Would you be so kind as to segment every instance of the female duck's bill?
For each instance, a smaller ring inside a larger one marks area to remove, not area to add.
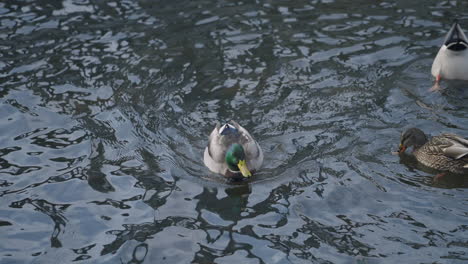
[[[435,83],[431,90],[433,91],[440,89],[439,83],[441,79],[449,79],[468,80],[468,39],[464,33],[460,25],[455,21],[448,33],[441,48],[439,49],[438,53],[433,62],[431,72],[436,79]]]

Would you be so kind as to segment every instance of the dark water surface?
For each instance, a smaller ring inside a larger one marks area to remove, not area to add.
[[[432,61],[454,17],[458,17],[463,27],[468,30],[468,1],[217,1],[122,1],[118,2],[66,0],[62,1],[1,1],[0,13],[0,263],[395,263],[465,263],[468,259],[468,185],[466,177],[449,177],[433,183],[433,172],[423,170],[410,158],[390,155],[398,146],[401,130],[416,125],[432,135],[447,131],[468,136],[468,83],[443,82],[444,93],[428,93],[434,79],[429,75]],[[265,151],[264,167],[251,182],[234,185],[209,172],[201,162],[208,135],[216,122],[234,119],[251,131]]]

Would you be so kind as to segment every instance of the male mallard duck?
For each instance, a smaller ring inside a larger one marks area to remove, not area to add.
[[[468,80],[468,40],[459,24],[455,21],[448,33],[442,46],[439,50],[434,60],[431,71],[432,74],[436,79],[433,89],[438,89],[438,85],[441,79],[451,79]]]
[[[263,160],[263,153],[259,145],[250,134],[247,130],[234,121],[230,121],[222,126],[218,123],[210,135],[208,145],[205,149],[204,156],[204,164],[212,171],[223,175],[230,178],[250,177],[252,175],[251,171],[257,170],[261,167]]]
[[[436,177],[436,179],[444,175],[445,172],[450,172],[457,174],[468,174],[468,140],[454,134],[443,134],[432,137],[429,141],[424,132],[417,128],[410,128],[401,134],[400,144],[398,153],[402,153],[409,147],[413,146],[413,153],[417,161],[426,166],[444,172]]]

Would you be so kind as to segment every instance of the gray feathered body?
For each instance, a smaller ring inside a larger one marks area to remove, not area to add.
[[[234,121],[228,123],[236,128],[232,132],[224,135],[219,132],[222,128],[219,123],[216,126],[210,135],[208,145],[205,149],[204,154],[204,163],[211,171],[227,176],[235,176],[228,168],[225,159],[226,152],[231,145],[235,143],[241,144],[245,151],[247,167],[251,171],[255,171],[259,169],[263,162],[263,152],[259,145],[247,130]]]

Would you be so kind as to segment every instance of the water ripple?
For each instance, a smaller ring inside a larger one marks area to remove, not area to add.
[[[243,2],[182,1],[176,4],[166,1],[126,1],[100,2],[66,0],[57,2],[0,2],[0,112],[0,198],[0,256],[9,263],[49,262],[60,258],[63,262],[142,263],[155,262],[184,263],[220,263],[240,261],[244,263],[395,263],[403,258],[409,262],[466,262],[466,178],[449,176],[436,183],[432,179],[435,172],[422,167],[410,156],[395,157],[389,153],[398,146],[400,132],[409,126],[418,126],[432,135],[450,131],[466,136],[466,82],[442,82],[443,93],[427,93],[431,85],[430,66],[449,25],[448,17],[458,17],[462,24],[468,17],[468,3],[457,1],[429,1],[424,4],[406,1],[380,2],[359,1],[352,5],[337,1]],[[249,182],[233,184],[209,172],[201,162],[208,135],[216,123],[235,119],[251,131],[265,152],[264,168]]]

